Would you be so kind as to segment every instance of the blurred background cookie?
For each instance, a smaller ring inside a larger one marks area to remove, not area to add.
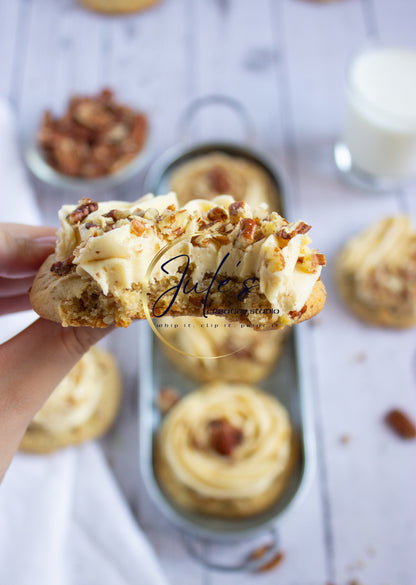
[[[221,153],[214,153],[195,158],[190,162],[183,164],[171,175],[171,189],[176,192],[180,206],[192,199],[199,198],[212,199],[221,194],[232,195],[236,201],[242,200],[247,201],[253,208],[263,203],[268,204],[270,210],[278,211],[279,196],[266,172],[253,162]]]
[[[179,326],[166,329],[159,329],[163,337],[175,348],[191,355],[185,355],[163,343],[163,348],[172,364],[185,374],[201,382],[210,382],[215,381],[255,383],[267,376],[278,358],[281,352],[286,334],[286,330],[273,330],[263,331],[244,326],[230,324],[222,317],[215,317],[211,316],[207,319],[203,317],[186,318],[167,318],[163,320]]]
[[[79,443],[100,436],[106,432],[113,422],[118,411],[121,394],[121,382],[117,365],[112,355],[94,346],[82,358],[56,388],[44,405],[31,422],[20,444],[20,450],[35,453],[47,453],[66,446]]]
[[[272,505],[281,494],[285,487],[296,459],[292,428],[287,411],[273,396],[248,385],[218,383],[205,386],[189,394],[178,402],[169,412],[162,424],[157,441],[155,465],[157,475],[163,488],[173,501],[187,509],[221,517],[240,518],[257,514]]]
[[[112,14],[135,12],[152,6],[158,4],[161,0],[78,0],[82,5],[94,11]]]
[[[336,279],[341,296],[352,311],[361,319],[373,324],[399,328],[410,327],[416,325],[416,231],[412,226],[409,218],[405,216],[394,216],[380,220],[350,240],[338,256]]]

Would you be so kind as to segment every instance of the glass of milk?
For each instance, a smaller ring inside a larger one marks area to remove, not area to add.
[[[393,189],[403,184],[411,177],[416,177],[416,50],[394,47],[370,46],[354,58],[348,69],[346,98],[347,104],[346,121],[342,140],[335,145],[335,162],[340,172],[357,186],[383,191]]]

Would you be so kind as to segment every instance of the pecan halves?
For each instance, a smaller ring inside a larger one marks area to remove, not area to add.
[[[67,216],[67,218],[71,224],[79,223],[86,217],[91,213],[98,209],[98,203],[88,198],[83,198],[80,203],[81,203],[74,211]]]
[[[416,425],[404,411],[397,409],[392,409],[387,413],[385,417],[385,421],[395,433],[399,436],[404,439],[414,439],[416,436]]]

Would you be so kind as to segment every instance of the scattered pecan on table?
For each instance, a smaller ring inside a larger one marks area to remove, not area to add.
[[[92,178],[113,174],[130,162],[143,148],[148,133],[148,123],[145,115],[117,102],[112,91],[104,88],[97,96],[74,96],[70,99],[67,109],[61,118],[54,117],[51,112],[46,111],[37,137],[39,145],[48,163],[60,173],[73,177]]]

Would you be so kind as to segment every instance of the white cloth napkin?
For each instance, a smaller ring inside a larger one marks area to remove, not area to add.
[[[153,585],[167,585],[152,549],[135,522],[129,509],[124,501],[97,443],[88,443],[78,447],[65,449],[48,456],[16,455],[0,487],[0,583],[7,585]],[[12,113],[9,106],[0,100],[0,175],[3,179],[0,194],[1,220],[36,224],[41,221],[19,157]],[[32,311],[0,318],[0,343],[29,324],[36,317]]]

